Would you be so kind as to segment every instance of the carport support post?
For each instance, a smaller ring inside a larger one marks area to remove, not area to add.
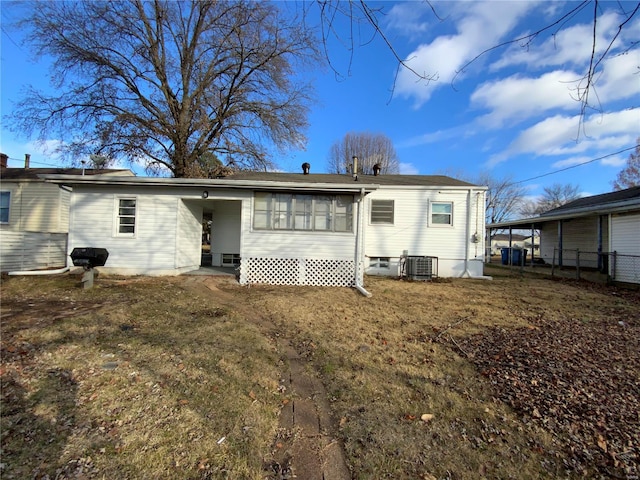
[[[511,254],[513,253],[512,246],[512,227],[510,224],[509,229],[509,253],[508,257],[509,259],[508,263],[511,267],[513,263],[512,260],[513,255]]]
[[[536,225],[532,223],[531,226],[531,267],[535,266],[534,265],[534,261],[535,243],[535,233],[534,229]]]
[[[598,222],[597,226],[598,230],[597,249],[598,256],[597,261],[597,267],[599,272],[603,271],[602,247],[603,237],[603,219],[602,215],[598,215]]]
[[[563,266],[563,222],[562,220],[558,220],[558,266],[561,267]]]

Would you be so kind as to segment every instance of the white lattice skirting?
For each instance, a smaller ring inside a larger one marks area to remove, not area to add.
[[[304,285],[319,286],[354,286],[355,264],[354,260],[323,259],[286,258],[242,258],[240,269],[240,284]]]

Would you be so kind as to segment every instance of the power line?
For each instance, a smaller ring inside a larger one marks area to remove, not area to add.
[[[513,182],[508,185],[514,185],[534,180],[579,167],[585,165],[607,158],[613,156],[638,148],[640,145],[636,145],[612,153],[577,164],[550,172],[526,179]]]

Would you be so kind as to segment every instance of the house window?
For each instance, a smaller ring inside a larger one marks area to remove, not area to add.
[[[452,216],[453,204],[450,202],[432,202],[431,205],[431,213],[430,211],[432,225],[453,225]]]
[[[372,224],[394,224],[394,200],[371,200],[371,211],[370,220]]]
[[[240,265],[240,255],[238,254],[233,254],[223,253],[222,256],[222,265],[225,266],[232,266],[236,267]]]
[[[389,269],[390,267],[390,258],[388,257],[371,257],[369,261],[369,266],[370,268],[381,269]]]
[[[0,223],[9,223],[10,203],[10,199],[11,193],[8,191],[0,192]]]
[[[118,205],[117,218],[116,220],[117,224],[117,236],[135,236],[136,214],[136,198],[117,198]]]
[[[263,230],[284,230],[353,232],[353,197],[349,195],[325,195],[295,194],[256,192],[254,199],[253,228]]]

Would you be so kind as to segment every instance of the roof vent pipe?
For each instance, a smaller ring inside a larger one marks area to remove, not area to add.
[[[310,164],[307,162],[306,162],[302,164],[302,168],[303,172],[304,175],[308,175],[310,170]]]
[[[374,176],[378,176],[380,173],[381,169],[381,165],[378,163],[377,163],[373,165],[373,170]]]
[[[25,169],[29,169],[30,167],[30,157],[31,155],[27,153],[26,155],[25,153],[25,162],[24,167]]]
[[[357,156],[353,156],[352,158],[353,162],[352,167],[352,175],[354,180],[357,181],[358,171],[358,160]]]

